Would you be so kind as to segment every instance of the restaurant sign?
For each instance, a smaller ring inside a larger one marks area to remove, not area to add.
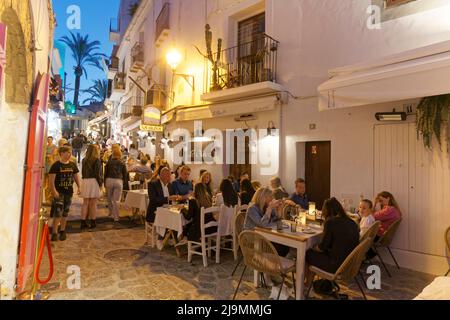
[[[143,108],[142,124],[144,125],[155,126],[159,126],[161,123],[161,110],[151,105]]]
[[[164,131],[164,127],[160,125],[146,125],[142,124],[141,126],[140,124],[140,130],[144,131],[155,132],[162,132]]]

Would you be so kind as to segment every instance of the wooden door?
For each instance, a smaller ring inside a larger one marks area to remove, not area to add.
[[[234,137],[234,155],[233,164],[230,165],[230,175],[234,176],[235,180],[239,179],[242,173],[248,173],[251,179],[251,168],[252,170],[250,159],[250,152],[249,145],[250,139],[246,135],[245,140],[245,150],[241,150],[241,154],[239,154],[238,145],[238,138]],[[239,163],[239,159],[244,159],[245,156],[245,163]]]
[[[42,176],[44,165],[45,132],[47,115],[47,106],[49,87],[49,77],[46,73],[38,76],[36,83],[34,99],[30,119],[27,147],[27,151],[25,171],[25,179],[21,228],[19,251],[19,258],[17,284],[17,294],[24,291],[29,277],[33,270],[35,259],[35,255],[41,198]]]
[[[330,197],[331,187],[331,142],[327,141],[323,141],[321,142],[307,142],[305,149],[305,178],[307,186],[307,193],[310,200],[316,203],[316,208],[322,209],[323,202]]]

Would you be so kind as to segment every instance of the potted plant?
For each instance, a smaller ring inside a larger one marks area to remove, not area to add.
[[[435,137],[438,142],[440,148],[442,151],[443,137],[446,136],[447,150],[450,153],[450,94],[426,97],[421,100],[417,108],[416,125],[418,138],[422,136],[425,147],[430,150],[432,149],[433,137]]]

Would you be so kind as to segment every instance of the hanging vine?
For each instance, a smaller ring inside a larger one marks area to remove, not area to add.
[[[432,150],[433,138],[434,136],[438,142],[441,151],[443,143],[447,142],[447,151],[450,152],[450,94],[444,95],[426,97],[422,99],[417,108],[416,126],[418,139],[422,136],[425,148]],[[445,133],[446,141],[443,141],[443,133]]]

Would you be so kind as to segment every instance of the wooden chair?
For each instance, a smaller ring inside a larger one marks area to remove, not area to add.
[[[318,275],[320,278],[328,280],[333,282],[340,281],[345,281],[354,280],[357,284],[365,300],[367,300],[366,296],[362,287],[356,277],[360,272],[360,268],[366,254],[370,247],[372,243],[372,238],[367,238],[361,242],[347,257],[335,273],[330,273],[323,270],[319,268],[314,266],[310,266],[309,269],[314,275]],[[306,298],[308,298],[313,284],[313,280],[308,289],[307,293]]]
[[[448,256],[450,256],[450,227],[448,227],[445,234],[445,238],[447,249]],[[450,272],[450,267],[449,269],[445,275],[446,277]]]
[[[391,226],[386,231],[383,236],[380,237],[377,241],[373,243],[372,248],[380,260],[384,268],[390,277],[392,277],[392,276],[389,271],[382,258],[378,251],[379,248],[387,248],[396,265],[398,269],[400,269],[399,265],[396,260],[390,248],[390,245],[401,222],[401,219],[398,219],[398,220],[391,224]]]
[[[205,268],[208,266],[207,255],[211,257],[211,250],[216,250],[216,244],[214,240],[214,247],[212,244],[212,240],[217,238],[217,232],[210,234],[206,234],[206,229],[212,227],[218,227],[218,221],[212,221],[206,224],[205,221],[205,214],[220,214],[220,208],[216,207],[213,207],[206,209],[202,207],[200,215],[200,223],[201,235],[200,242],[194,241],[188,241],[188,262],[192,262],[192,255],[201,255],[203,259],[203,264]],[[197,251],[198,248],[201,251]]]
[[[235,260],[238,260],[236,265],[231,275],[233,277],[235,273],[240,264],[241,264],[243,257],[239,257],[239,247],[240,249],[239,240],[239,235],[243,232],[246,216],[246,210],[249,207],[247,206],[244,207],[248,207],[243,211],[241,210],[244,206],[241,206],[236,208],[236,214],[234,222],[234,234],[233,236],[235,240],[234,248],[235,248],[234,254]]]
[[[282,280],[277,299],[279,299],[285,279],[290,272],[293,278],[293,282],[295,285],[295,279],[294,275],[295,267],[295,261],[279,256],[273,244],[263,236],[254,231],[245,230],[240,234],[239,239],[240,246],[243,254],[245,266],[234,294],[233,299],[234,301],[247,267],[249,267],[261,273],[276,276],[281,276]]]
[[[373,243],[373,241],[378,232],[380,227],[381,227],[381,222],[379,221],[377,221],[371,225],[360,237],[360,242],[361,242],[368,238],[371,238]]]
[[[235,252],[234,246],[235,244],[233,237],[234,232],[233,231],[233,227],[235,211],[235,207],[228,207],[224,205],[220,205],[220,211],[218,223],[218,230],[216,240],[216,264],[220,263],[220,255],[221,249]],[[226,245],[231,242],[231,248],[227,248]]]

